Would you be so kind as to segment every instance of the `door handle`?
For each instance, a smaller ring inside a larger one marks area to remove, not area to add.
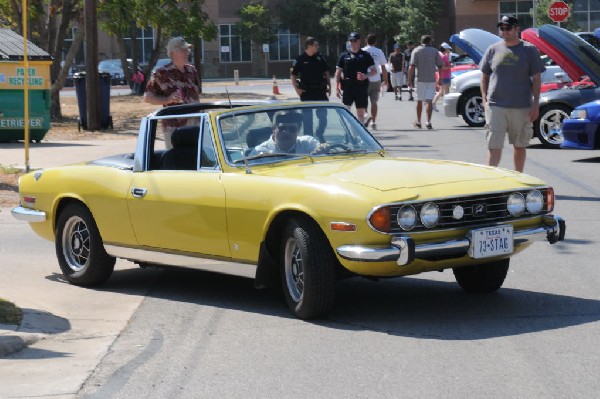
[[[142,198],[146,195],[147,191],[147,189],[143,188],[133,188],[131,189],[131,193],[134,197],[138,198]]]

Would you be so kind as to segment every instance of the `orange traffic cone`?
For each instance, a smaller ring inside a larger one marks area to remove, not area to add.
[[[273,75],[273,94],[278,95],[280,95],[281,94],[278,88],[277,81],[276,82],[276,77],[277,76]]]

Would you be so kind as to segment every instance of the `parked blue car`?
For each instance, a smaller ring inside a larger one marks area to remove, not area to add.
[[[596,100],[581,105],[575,108],[570,114],[570,118],[563,120],[563,141],[560,146],[562,148],[583,149],[587,150],[600,149],[600,100]]]

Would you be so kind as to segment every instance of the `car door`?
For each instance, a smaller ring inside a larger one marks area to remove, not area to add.
[[[225,194],[221,179],[220,169],[215,154],[210,128],[204,115],[200,123],[200,137],[198,141],[200,148],[198,160],[201,166],[195,170],[148,170],[138,173],[131,185],[128,200],[131,223],[138,243],[142,247],[163,250],[176,253],[189,253],[220,257],[230,257],[227,241],[227,230],[225,206]]]

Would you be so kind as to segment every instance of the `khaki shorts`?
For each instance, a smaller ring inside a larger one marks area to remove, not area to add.
[[[502,149],[504,144],[506,134],[508,133],[509,144],[519,147],[527,147],[533,135],[533,127],[529,119],[530,108],[507,108],[492,106],[487,106],[485,110],[486,123],[485,130],[489,149]]]
[[[436,82],[421,82],[417,81],[415,89],[416,89],[416,96],[418,101],[426,101],[431,100],[435,97],[436,91]]]
[[[371,81],[369,82],[368,93],[369,101],[372,103],[377,103],[379,99],[380,92],[381,86],[381,81],[377,81],[375,82]]]

